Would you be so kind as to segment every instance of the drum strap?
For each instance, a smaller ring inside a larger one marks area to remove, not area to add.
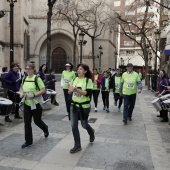
[[[36,75],[34,81],[29,80],[31,81],[27,80],[26,79],[27,75],[23,80],[22,84],[24,84],[24,82],[34,82],[36,86],[36,90],[37,88],[40,92],[40,89],[38,85],[38,79],[37,81],[38,77]]]

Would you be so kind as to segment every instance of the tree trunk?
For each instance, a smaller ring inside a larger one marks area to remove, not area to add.
[[[95,61],[94,48],[94,39],[96,38],[92,37],[91,36],[92,44],[92,56],[93,64],[93,68],[95,68]]]
[[[77,40],[77,36],[78,30],[77,33],[74,31],[75,28],[73,26],[74,39],[73,50],[73,63],[74,69],[78,63],[76,61],[76,46]],[[79,61],[78,57],[77,60],[78,61]]]
[[[73,50],[73,65],[75,69],[76,66],[76,43],[77,37],[73,37],[76,39],[74,39]]]
[[[48,5],[49,9],[48,7],[47,20],[47,51],[46,64],[48,69],[51,68],[51,24],[52,10],[53,5],[51,4],[51,0],[48,0]]]

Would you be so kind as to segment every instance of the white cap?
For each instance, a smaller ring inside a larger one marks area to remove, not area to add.
[[[67,66],[71,67],[72,66],[68,63],[64,65]]]

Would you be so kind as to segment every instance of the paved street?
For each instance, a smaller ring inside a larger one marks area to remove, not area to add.
[[[60,106],[54,106],[53,109],[43,112],[43,119],[49,127],[50,135],[46,140],[44,137],[42,131],[33,124],[34,143],[31,147],[24,149],[20,148],[24,141],[24,127],[23,120],[15,120],[11,123],[4,123],[4,117],[0,117],[0,123],[4,124],[4,126],[0,126],[0,170],[170,170],[170,125],[160,122],[161,119],[156,117],[157,113],[151,104],[154,94],[145,87],[144,86],[142,94],[137,96],[136,106],[134,110],[133,118],[132,122],[128,122],[128,125],[123,125],[122,118],[122,113],[117,112],[117,107],[113,105],[113,96],[110,92],[110,114],[102,110],[103,106],[102,104],[101,95],[100,96],[98,111],[96,114],[92,103],[92,110],[89,118],[96,118],[95,123],[90,123],[96,132],[96,138],[94,143],[89,143],[89,137],[86,131],[80,127],[80,132],[82,143],[82,151],[75,154],[70,154],[69,151],[74,145],[70,123],[65,115],[65,106],[63,94],[58,82],[57,87],[57,100]]]

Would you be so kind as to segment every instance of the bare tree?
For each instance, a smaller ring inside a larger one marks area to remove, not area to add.
[[[59,9],[57,9],[58,11],[59,12],[55,14],[57,14],[55,18],[57,20],[63,20],[61,21],[67,20],[72,27],[73,35],[74,35],[73,52],[73,64],[75,67],[77,63],[76,60],[76,55],[77,57],[76,50],[77,38],[80,28],[81,27],[77,27],[79,19],[80,20],[82,20],[82,14],[83,16],[86,11],[80,11],[77,7],[77,3],[74,1],[70,1],[65,8]]]
[[[149,0],[149,2],[153,2],[161,6],[162,7],[167,9],[170,10],[170,1],[168,0],[160,0],[162,1],[158,0],[160,1],[156,0]]]
[[[95,62],[94,47],[94,43],[95,39],[103,34],[108,27],[110,19],[109,10],[108,5],[105,0],[101,0],[97,2],[91,1],[93,0],[88,0],[88,6],[85,7],[89,10],[87,11],[86,11],[85,15],[82,16],[83,22],[86,23],[85,26],[80,25],[82,24],[77,25],[83,32],[91,38],[92,46],[92,54],[93,64],[93,68],[95,68]]]
[[[73,0],[69,2],[67,7],[59,11],[59,14],[64,16],[63,19],[66,19],[72,27],[73,29],[74,40],[73,53],[73,61],[76,61],[76,47],[77,37],[78,33],[80,30],[86,34],[91,38],[92,42],[92,51],[93,67],[95,67],[94,45],[94,39],[98,37],[104,33],[104,29],[105,29],[110,17],[107,13],[108,12],[106,8],[107,7],[105,4],[105,0],[99,0],[99,1],[95,3],[95,0],[83,0],[75,1]]]
[[[137,44],[136,46],[141,48],[142,54],[143,52],[142,58],[144,59],[146,72],[147,74],[148,70],[148,47],[154,52],[156,57],[157,57],[157,52],[154,45],[152,36],[153,36],[153,33],[158,26],[159,22],[155,22],[154,15],[151,11],[151,7],[146,1],[146,4],[143,3],[143,4],[136,0],[134,0],[134,1],[130,7],[126,12],[131,12],[136,10],[140,11],[140,9],[143,13],[143,15],[131,16],[127,15],[123,15],[116,13],[114,20],[115,21],[120,25],[120,33],[125,35],[126,36],[135,43],[133,44]],[[137,37],[139,38],[140,36],[140,39],[136,39]]]

